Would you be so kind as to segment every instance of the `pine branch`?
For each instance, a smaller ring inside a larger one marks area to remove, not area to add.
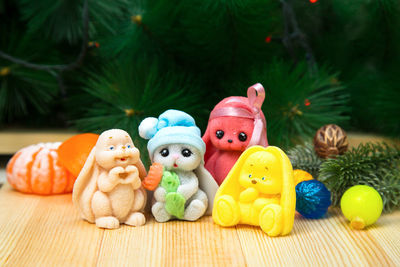
[[[384,203],[384,212],[389,212],[396,208],[400,207],[400,147],[391,147],[384,143],[380,144],[367,143],[359,146],[334,159],[327,159],[321,166],[319,178],[331,191],[333,198],[333,205],[339,205],[341,197],[348,188],[355,185],[362,184],[368,185],[374,187],[380,194]]]
[[[0,57],[0,124],[9,122],[13,122],[23,115],[36,116],[40,114],[46,114],[52,107],[51,102],[58,93],[58,87],[56,81],[55,76],[45,71],[26,68],[8,61]],[[59,62],[59,54],[51,49],[52,46],[20,31],[21,26],[14,19],[3,24],[0,22],[0,32],[10,32],[6,36],[0,34],[0,49],[4,50],[21,58],[25,58],[33,61],[53,63]],[[22,123],[27,124],[31,119],[26,118]]]
[[[316,179],[318,176],[321,164],[324,163],[322,159],[318,157],[314,150],[313,144],[311,142],[307,142],[303,145],[298,145],[288,151],[287,154],[291,162],[294,169],[300,169],[308,172]]]
[[[316,130],[322,126],[331,123],[343,125],[347,122],[348,118],[345,114],[348,110],[348,95],[337,79],[337,74],[331,74],[327,67],[321,66],[317,75],[313,76],[307,75],[309,74],[307,62],[301,61],[294,65],[291,61],[274,60],[270,64],[262,66],[251,71],[248,75],[242,77],[238,75],[233,77],[236,90],[234,92],[230,83],[227,83],[225,96],[230,95],[244,95],[245,90],[252,82],[257,81],[263,84],[266,89],[266,98],[262,108],[267,120],[267,132],[269,144],[285,148],[291,147],[295,144],[301,143],[313,136]]]
[[[6,52],[0,51],[0,57],[2,57],[2,58],[12,62],[24,67],[36,70],[51,71],[55,70],[60,71],[66,67],[66,65],[53,65],[37,64],[26,61],[22,59],[17,58],[5,53]]]
[[[138,126],[145,117],[157,117],[167,109],[175,109],[182,110],[192,115],[196,120],[197,126],[202,121],[198,118],[205,118],[207,113],[203,101],[197,101],[205,96],[191,76],[178,70],[171,64],[164,69],[154,59],[140,58],[133,62],[129,60],[110,63],[100,70],[100,76],[98,70],[84,74],[82,81],[87,94],[84,98],[79,96],[71,100],[71,109],[75,125],[81,130],[87,132],[100,132],[112,128],[121,128],[130,133],[136,145],[146,152],[146,141],[138,136]]]
[[[83,24],[83,30],[84,28],[83,34],[82,43],[80,52],[76,59],[72,62],[68,64],[60,65],[55,65],[37,64],[29,62],[25,60],[14,57],[0,50],[0,57],[7,60],[22,66],[28,68],[35,70],[39,70],[46,71],[50,74],[56,77],[59,83],[61,93],[65,96],[65,87],[63,82],[62,73],[66,71],[70,71],[81,66],[86,55],[87,51],[87,46],[89,35],[88,30],[89,32],[89,23],[88,4],[88,0],[85,0],[84,3],[82,12]]]
[[[295,12],[289,0],[280,0],[282,5],[282,9],[284,20],[284,35],[282,39],[282,42],[287,49],[288,49],[291,56],[295,58],[295,56],[293,44],[293,40],[297,41],[300,45],[306,52],[306,59],[308,63],[311,74],[316,74],[316,63],[313,51],[312,51],[311,47],[308,43],[306,36],[301,30],[298,24]]]

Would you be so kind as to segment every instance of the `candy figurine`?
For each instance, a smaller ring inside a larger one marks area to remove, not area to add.
[[[245,149],[254,145],[268,146],[266,130],[266,121],[263,113],[261,109],[265,96],[265,92],[263,86],[258,83],[248,88],[247,92],[248,98],[235,96],[226,98],[216,105],[210,115],[208,125],[205,133],[202,138],[206,144],[205,167],[219,184],[221,184],[237,160]]]
[[[344,215],[350,222],[351,227],[358,230],[363,229],[367,226],[371,225],[377,221],[381,214],[383,209],[383,202],[381,197],[379,193],[372,187],[365,185],[355,185],[357,186],[350,187],[343,195],[340,202],[341,209]]]
[[[245,151],[240,157],[218,190],[214,201],[213,216],[214,222],[224,227],[233,226],[239,224],[246,224],[260,226],[262,230],[270,236],[286,235],[291,231],[294,221],[296,201],[296,197],[292,167],[288,158],[284,152],[277,147],[270,146],[266,148],[259,146],[253,146]]]
[[[146,172],[140,158],[139,150],[135,147],[128,133],[122,130],[116,129],[112,129],[104,132],[100,135],[96,144],[90,153],[75,183],[73,190],[73,203],[78,209],[82,218],[91,223],[96,223],[96,226],[109,229],[118,228],[121,223],[133,226],[139,226],[145,224],[145,217],[143,213],[147,197],[145,189],[141,186],[141,178],[146,176]]]
[[[175,218],[183,220],[194,221],[198,219],[206,213],[211,214],[213,200],[218,187],[214,179],[204,167],[203,157],[205,152],[205,145],[200,135],[200,131],[192,117],[184,112],[176,110],[167,110],[157,118],[150,117],[142,121],[139,127],[139,133],[142,138],[149,139],[147,147],[149,152],[149,156],[153,163],[148,176],[144,179],[143,184],[148,189],[155,189],[152,209],[152,213],[158,222],[165,222]]]

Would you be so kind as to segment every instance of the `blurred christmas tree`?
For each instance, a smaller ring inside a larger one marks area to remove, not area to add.
[[[99,132],[112,127],[124,128],[137,138],[137,125],[145,117],[158,115],[168,108],[181,109],[193,115],[204,131],[211,108],[222,99],[231,95],[245,95],[248,86],[260,81],[268,91],[263,109],[267,118],[270,144],[286,147],[312,135],[322,124],[335,123],[349,128],[350,123],[357,130],[381,132],[386,134],[399,135],[400,96],[399,91],[400,63],[400,2],[396,0],[365,1],[331,0],[254,0],[250,1],[196,0],[188,1],[144,0],[64,0],[60,1],[42,0],[0,0],[0,124],[26,126],[33,122],[37,124],[76,127],[81,130]]]

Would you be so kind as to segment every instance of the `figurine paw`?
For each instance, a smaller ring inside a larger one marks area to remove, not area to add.
[[[145,224],[146,220],[146,219],[143,213],[137,212],[133,212],[135,213],[130,214],[126,221],[125,220],[125,224],[133,226],[140,226]]]
[[[165,207],[165,203],[161,202],[156,202],[152,207],[151,211],[157,222],[165,222],[170,220],[171,219],[171,215],[166,211]]]
[[[120,174],[125,172],[124,168],[119,166],[115,167],[110,170],[110,174],[116,177],[119,177]]]
[[[102,228],[110,229],[114,229],[118,228],[120,224],[118,219],[114,217],[110,216],[106,216],[108,217],[103,217],[97,218],[95,222],[97,227]]]
[[[222,226],[233,226],[238,224],[240,219],[240,209],[237,202],[230,196],[228,195],[223,195],[215,200],[213,214],[213,218],[216,223]]]
[[[122,177],[120,173],[121,183],[122,184],[132,184],[132,185],[134,189],[135,190],[139,188],[140,188],[141,184],[141,179],[140,181],[138,170],[135,166],[130,165],[125,168],[125,174],[124,172]],[[123,178],[124,177],[126,178]]]
[[[283,226],[282,213],[282,207],[276,204],[269,204],[264,207],[261,211],[259,217],[259,223],[262,230],[270,236],[277,236],[281,234]]]
[[[201,217],[206,211],[207,207],[201,200],[195,199],[191,201],[189,205],[186,209],[184,213],[184,220],[193,221],[195,221]]]
[[[154,197],[157,202],[165,202],[166,194],[167,194],[166,190],[162,187],[158,187],[155,191],[154,193]]]

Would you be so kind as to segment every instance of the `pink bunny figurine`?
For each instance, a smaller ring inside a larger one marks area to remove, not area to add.
[[[268,146],[266,130],[266,120],[261,108],[266,95],[263,86],[259,83],[248,88],[247,97],[232,96],[224,99],[215,106],[210,115],[206,131],[202,139],[206,144],[205,163],[205,167],[212,175],[219,185],[221,184],[243,151],[249,147],[255,145]]]

